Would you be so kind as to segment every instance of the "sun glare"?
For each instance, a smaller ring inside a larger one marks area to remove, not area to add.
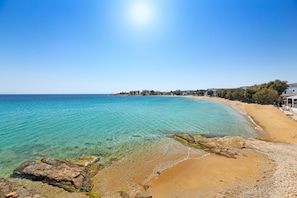
[[[148,2],[146,1],[136,1],[131,4],[128,13],[129,11],[129,19],[132,24],[137,26],[141,26],[145,27],[151,25],[153,21],[154,16],[153,9],[152,5]]]

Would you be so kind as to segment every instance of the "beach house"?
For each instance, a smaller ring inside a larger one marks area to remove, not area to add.
[[[281,96],[282,96],[283,100],[283,102],[287,110],[291,110],[295,112],[297,112],[297,84],[291,84],[283,93]]]
[[[291,96],[286,98],[286,104],[287,108],[293,110],[291,111],[297,112],[297,95],[293,96]]]

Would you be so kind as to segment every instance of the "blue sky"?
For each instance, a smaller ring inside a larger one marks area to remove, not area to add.
[[[123,91],[149,89],[165,91],[175,90],[202,89],[217,87],[229,88],[262,83],[277,79],[286,80],[290,83],[297,83],[297,0],[291,0],[24,0],[0,0],[0,93],[4,94],[29,93],[113,93]]]

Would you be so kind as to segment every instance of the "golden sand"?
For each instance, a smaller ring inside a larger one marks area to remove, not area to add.
[[[244,103],[237,101],[232,101],[220,98],[214,97],[198,97],[204,99],[220,102],[231,106],[247,114],[269,135],[272,141],[290,143],[297,143],[297,122],[292,119],[284,114],[277,108],[272,105],[266,105],[250,104]]]
[[[245,151],[246,157],[240,157],[237,159],[230,159],[212,154],[211,156],[196,160],[189,160],[181,163],[167,170],[158,177],[151,181],[149,191],[155,197],[218,197],[222,196],[231,197],[235,197],[247,189],[256,188],[258,184],[272,177],[276,165],[269,160],[266,155],[253,150]],[[245,113],[253,119],[255,123],[261,127],[268,135],[270,140],[278,142],[293,143],[297,143],[297,122],[286,116],[274,106],[268,105],[248,104],[236,101],[231,101],[219,98],[199,97],[201,99],[216,101],[229,105]]]

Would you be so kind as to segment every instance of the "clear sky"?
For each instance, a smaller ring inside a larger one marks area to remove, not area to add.
[[[152,89],[161,91],[215,88],[229,88],[262,83],[277,79],[286,80],[290,83],[297,83],[297,0],[0,0],[0,93],[4,94],[29,93],[112,93],[133,90]]]

